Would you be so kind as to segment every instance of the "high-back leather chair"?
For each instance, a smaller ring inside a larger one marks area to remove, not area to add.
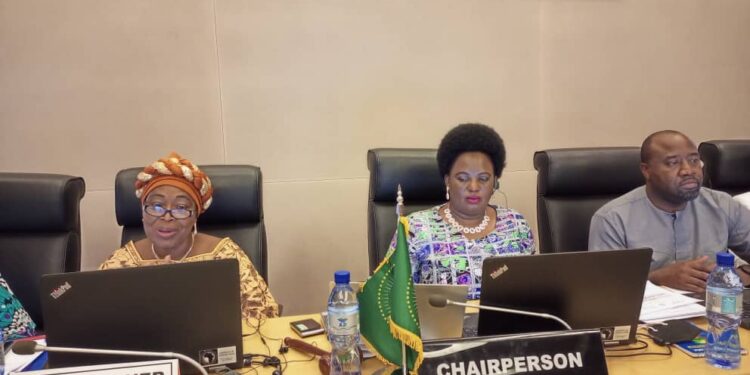
[[[396,229],[397,218],[396,209],[397,188],[400,183],[404,200],[404,215],[417,211],[429,208],[445,202],[445,189],[443,177],[440,175],[436,158],[437,149],[411,149],[381,148],[368,150],[367,160],[370,173],[369,182],[368,215],[368,248],[370,272],[374,271],[385,256]]]
[[[714,140],[703,142],[699,146],[699,152],[705,164],[704,169],[704,182],[705,186],[734,195],[750,191],[750,140]]]
[[[539,250],[543,253],[587,250],[590,221],[594,213],[607,202],[643,184],[644,180],[640,170],[640,149],[636,147],[607,147],[605,148],[578,148],[545,150],[536,152],[534,156],[534,167],[538,171],[537,184],[537,214],[539,237]]]
[[[85,184],[83,178],[63,175],[27,173],[0,173],[0,272],[40,330],[44,329],[39,288],[41,275],[47,274],[79,271],[81,258],[80,201],[85,192]]]
[[[221,237],[229,237],[244,250],[261,276],[268,282],[267,267],[267,246],[262,203],[262,175],[259,167],[247,165],[206,165],[199,168],[210,177],[214,190],[212,204],[206,212],[199,216],[197,224],[199,232]],[[134,193],[136,177],[143,168],[129,168],[121,171],[117,174],[115,184],[116,214],[118,224],[123,226],[121,244],[145,238],[142,223],[141,203]]]

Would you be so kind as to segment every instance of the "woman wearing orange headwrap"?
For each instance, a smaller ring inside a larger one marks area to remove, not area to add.
[[[213,189],[209,178],[197,166],[173,152],[166,158],[162,158],[147,166],[138,175],[135,185],[135,194],[141,200],[143,225],[146,238],[135,242],[129,241],[124,247],[117,250],[100,266],[101,270],[114,268],[133,267],[174,262],[187,262],[220,259],[238,259],[240,272],[242,311],[244,319],[271,317],[278,316],[279,308],[262,277],[258,273],[244,251],[228,237],[222,239],[196,231],[197,217],[208,209],[212,201]]]

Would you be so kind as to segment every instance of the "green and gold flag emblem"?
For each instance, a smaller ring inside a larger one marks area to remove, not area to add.
[[[423,360],[423,349],[416,303],[406,236],[408,232],[408,220],[404,217],[400,217],[397,227],[397,240],[395,249],[389,253],[362,287],[358,297],[360,308],[360,326],[361,336],[372,352],[385,364],[402,365],[402,343],[405,344],[407,366],[410,374],[416,374]]]

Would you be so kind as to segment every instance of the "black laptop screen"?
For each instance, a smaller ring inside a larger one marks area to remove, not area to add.
[[[480,305],[507,308],[554,315],[564,320],[574,329],[601,328],[606,342],[633,342],[652,254],[652,249],[627,249],[608,251],[553,253],[549,254],[487,258],[483,263]],[[479,335],[490,335],[561,330],[566,328],[555,320],[507,313],[480,310],[478,329]]]
[[[219,358],[213,352],[226,351],[224,366],[240,367],[243,352],[238,262],[232,259],[141,267],[47,275],[43,276],[40,289],[48,346],[183,353],[207,366],[206,357]],[[50,368],[128,361],[133,358],[84,355],[49,352]],[[181,361],[182,374],[195,373],[195,369]]]

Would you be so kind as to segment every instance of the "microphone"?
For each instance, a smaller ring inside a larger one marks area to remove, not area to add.
[[[34,341],[17,341],[12,345],[11,349],[15,354],[26,355],[41,351],[56,352],[62,352],[84,354],[119,355],[128,356],[137,356],[180,359],[189,363],[200,371],[202,375],[208,375],[205,369],[196,361],[189,357],[179,353],[169,352],[157,352],[137,351],[115,350],[94,349],[82,348],[58,347],[51,347],[39,344]]]
[[[11,348],[14,353],[20,355],[29,355],[34,353],[38,350],[35,350],[38,344],[34,341],[18,341],[13,344]]]
[[[466,307],[471,307],[491,311],[502,312],[521,315],[531,316],[554,320],[560,323],[568,330],[572,330],[569,324],[560,318],[554,315],[545,313],[540,313],[528,311],[481,305],[474,305],[453,301],[442,296],[436,295],[430,295],[428,299],[430,305],[439,308],[443,308],[448,305],[452,305]]]

